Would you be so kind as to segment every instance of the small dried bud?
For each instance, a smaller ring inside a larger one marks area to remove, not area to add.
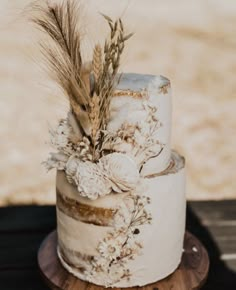
[[[140,231],[137,227],[133,232],[133,234],[135,234],[136,235],[140,233]]]

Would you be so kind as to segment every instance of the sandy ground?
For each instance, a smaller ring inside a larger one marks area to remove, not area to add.
[[[236,153],[236,119],[235,115],[236,105],[236,83],[235,79],[236,67],[236,41],[235,37],[236,27],[236,0],[221,1],[217,0],[178,0],[141,0],[125,1],[91,0],[86,2],[83,23],[89,37],[85,39],[84,52],[85,56],[89,56],[89,51],[96,40],[105,34],[104,26],[99,27],[99,34],[94,31],[93,27],[97,28],[102,18],[95,13],[99,10],[112,16],[115,14],[122,15],[130,30],[135,31],[135,35],[129,43],[123,61],[121,70],[165,75],[172,80],[173,94],[173,146],[186,156],[188,174],[187,195],[189,199],[211,199],[236,198]],[[0,205],[20,203],[54,203],[55,172],[47,174],[41,164],[51,149],[46,141],[48,140],[48,126],[54,124],[61,116],[65,116],[68,104],[40,68],[42,63],[36,43],[37,35],[21,13],[28,0],[0,0],[0,112],[1,116],[0,131],[0,150],[1,154],[0,171]]]

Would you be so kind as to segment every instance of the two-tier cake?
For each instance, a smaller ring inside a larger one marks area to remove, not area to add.
[[[175,270],[179,264],[181,259],[185,226],[185,177],[184,158],[170,149],[171,109],[170,81],[161,76],[130,74],[124,74],[111,101],[111,116],[107,127],[111,136],[117,136],[111,142],[113,148],[111,153],[105,155],[95,164],[72,157],[66,164],[65,169],[57,171],[57,188],[58,254],[63,266],[70,272],[79,278],[99,285],[119,287],[142,286],[159,280],[167,276]],[[67,132],[70,127],[69,119],[59,126],[59,131]],[[86,142],[82,141],[82,146],[86,147]]]
[[[52,154],[46,163],[48,169],[57,168],[56,188],[57,196],[57,210],[58,256],[63,266],[71,273],[80,279],[106,287],[128,287],[145,285],[160,280],[175,271],[181,260],[185,227],[185,166],[183,157],[171,149],[171,90],[170,81],[162,76],[135,74],[118,74],[119,62],[125,43],[132,35],[126,34],[121,20],[113,21],[109,16],[103,16],[110,26],[110,35],[103,46],[96,44],[91,63],[83,63],[80,53],[80,43],[74,15],[74,9],[68,1],[61,5],[43,7],[41,17],[34,21],[46,32],[56,48],[46,47],[47,60],[58,82],[68,97],[71,108],[66,118],[60,121],[56,129],[50,131],[52,144],[58,151]]]

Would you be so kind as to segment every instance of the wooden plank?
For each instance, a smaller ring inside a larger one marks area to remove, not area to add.
[[[205,290],[236,290],[236,273],[232,270],[236,270],[235,259],[226,260],[225,258],[233,257],[224,255],[235,253],[236,247],[236,243],[234,243],[236,235],[236,229],[235,225],[236,215],[236,201],[218,201],[216,202],[192,202],[188,203],[187,214],[187,228],[198,237],[205,246],[207,248],[210,259],[210,270],[207,283],[202,289]],[[222,260],[222,254],[223,256],[224,260]]]
[[[189,228],[201,239],[205,240],[208,245],[209,250],[212,254],[220,256],[226,254],[236,254],[236,219],[232,220],[233,216],[236,216],[236,201],[218,201],[216,202],[191,202],[188,208],[188,216],[187,223]],[[217,249],[214,254],[210,245],[211,239]],[[223,217],[226,220],[222,220]]]
[[[227,237],[224,238],[226,239],[217,239],[216,237],[216,242],[218,246],[219,250],[221,254],[221,256],[227,255],[231,255],[231,256],[235,255],[236,257],[236,237],[235,237],[232,239],[227,239]],[[236,268],[235,269],[236,271]]]
[[[55,206],[19,206],[15,207],[10,207],[0,208],[0,233],[5,232],[20,231],[20,232],[27,231],[25,232],[34,231],[40,231],[47,232],[55,229],[56,225],[56,219]]]
[[[49,290],[49,288],[44,284],[38,271],[32,270],[10,270],[8,271],[0,271],[0,289],[3,290]]]
[[[211,201],[213,200],[203,201],[189,201],[188,204],[193,205],[193,206],[203,210],[204,211],[207,209],[211,208],[212,209],[221,209],[225,211],[225,209],[231,209],[231,210],[236,207],[236,199],[232,200],[219,200]]]
[[[228,269],[233,271],[236,272],[236,259],[225,258],[224,260],[223,260],[226,265],[228,268]],[[236,289],[236,285],[235,283],[235,287]]]
[[[37,252],[39,248],[41,243],[47,234],[48,233],[26,233],[20,234],[13,232],[15,233],[9,233],[1,235],[0,242],[0,271],[4,269],[28,268],[32,267],[37,268]]]
[[[216,225],[207,227],[211,235],[217,238],[218,239],[226,239],[224,238],[232,239],[236,238],[236,226],[214,226]]]
[[[227,224],[236,225],[236,200],[228,200],[224,201],[199,201],[189,202],[189,205],[195,213],[196,211],[199,218],[200,218],[203,224],[208,225],[218,225],[222,222]]]

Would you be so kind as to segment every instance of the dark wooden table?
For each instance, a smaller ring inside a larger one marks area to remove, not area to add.
[[[46,235],[56,227],[55,208],[51,206],[44,206],[40,207],[34,206],[17,207],[0,208],[0,290],[46,290],[48,289],[41,280],[37,265],[37,251],[42,241]],[[221,201],[219,202],[189,202],[187,212],[187,229],[199,238],[208,250],[211,265],[208,280],[202,290],[236,290],[236,201]]]

